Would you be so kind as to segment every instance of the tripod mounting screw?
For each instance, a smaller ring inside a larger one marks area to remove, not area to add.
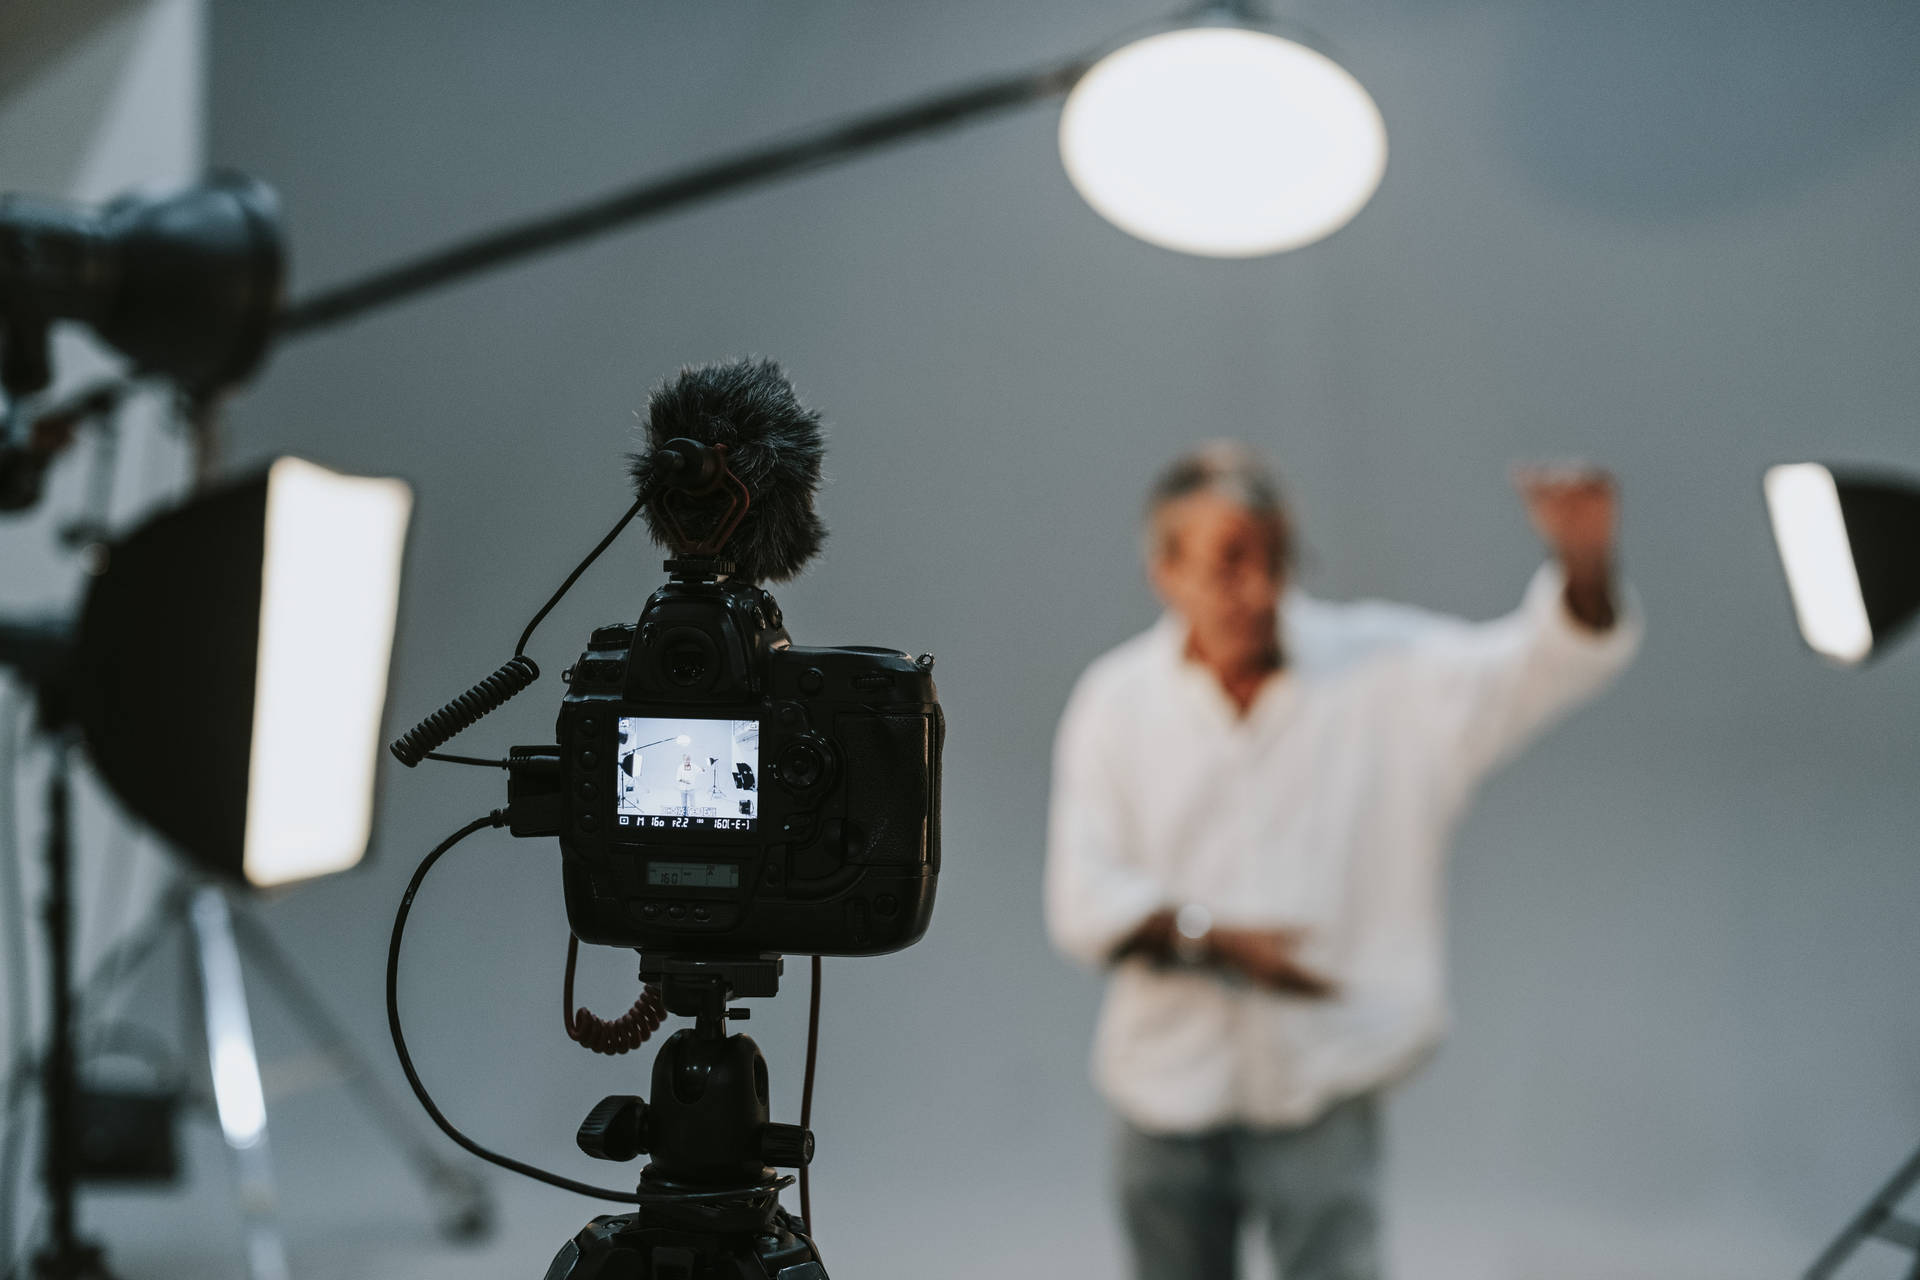
[[[797,1125],[770,1123],[763,1128],[760,1142],[761,1158],[773,1167],[804,1168],[810,1164],[814,1154],[814,1136],[810,1130]]]
[[[646,1101],[636,1096],[616,1095],[605,1098],[593,1108],[579,1126],[576,1136],[577,1145],[584,1153],[597,1159],[621,1162],[632,1160],[647,1149],[645,1137]]]

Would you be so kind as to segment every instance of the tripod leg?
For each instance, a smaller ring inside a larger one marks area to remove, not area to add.
[[[466,1242],[481,1240],[492,1230],[493,1206],[486,1184],[471,1172],[442,1158],[435,1150],[418,1140],[413,1112],[397,1103],[393,1095],[381,1087],[374,1068],[264,925],[242,904],[233,904],[234,930],[240,949],[276,990],[284,1007],[298,1021],[316,1049],[328,1058],[354,1096],[373,1120],[375,1129],[399,1149],[434,1201],[439,1230],[448,1239]]]
[[[285,1245],[277,1224],[275,1185],[268,1145],[265,1103],[245,994],[241,965],[225,893],[216,887],[200,887],[191,894],[189,917],[201,989],[204,1030],[219,1123],[231,1156],[243,1222],[249,1280],[288,1280]]]

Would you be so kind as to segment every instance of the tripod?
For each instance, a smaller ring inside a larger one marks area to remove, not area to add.
[[[727,1022],[748,1016],[746,1010],[727,1007],[733,997],[774,996],[783,964],[778,956],[719,961],[642,955],[641,977],[659,986],[668,1012],[697,1020],[668,1039],[653,1064],[651,1102],[633,1096],[609,1096],[585,1118],[576,1137],[582,1150],[597,1158],[625,1162],[644,1152],[653,1157],[640,1176],[637,1211],[596,1218],[562,1248],[545,1275],[552,1280],[828,1280],[805,1223],[780,1208],[778,1194],[793,1178],[775,1175],[773,1167],[804,1168],[813,1158],[813,1135],[801,1126],[770,1123],[767,1063],[750,1037],[727,1033]]]

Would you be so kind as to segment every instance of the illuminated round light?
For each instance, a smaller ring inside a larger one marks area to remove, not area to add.
[[[1304,45],[1266,32],[1237,27],[1196,27],[1158,34],[1127,45],[1101,60],[1084,75],[1066,101],[1059,130],[1063,163],[1076,189],[1099,214],[1134,236],[1169,249],[1213,257],[1250,257],[1297,248],[1331,235],[1355,216],[1379,186],[1387,159],[1386,129],[1377,106],[1357,79],[1332,59]]]

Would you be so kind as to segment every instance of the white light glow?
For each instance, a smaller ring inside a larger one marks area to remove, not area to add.
[[[217,1114],[224,1135],[230,1147],[241,1151],[259,1146],[265,1136],[267,1116],[245,995],[244,982],[227,903],[220,888],[204,886],[194,891],[190,903],[190,920],[194,932],[202,987],[202,1008]]]
[[[259,1141],[265,1129],[266,1111],[257,1063],[249,1037],[223,1036],[216,1041],[212,1057],[212,1074],[217,1112],[224,1136],[230,1145],[239,1148],[251,1147]]]
[[[1798,624],[1806,643],[1818,653],[1844,663],[1859,663],[1872,649],[1873,637],[1853,558],[1836,485],[1828,469],[1813,463],[1770,467],[1764,478],[1764,490],[1779,553],[1786,573]]]
[[[1129,44],[1100,61],[1078,82],[1063,110],[1059,136],[1063,162],[1074,186],[1098,213],[1132,235],[1173,250],[1214,257],[1251,257],[1296,248],[1329,236],[1356,216],[1382,180],[1387,158],[1386,128],[1377,106],[1358,80],[1337,63],[1311,48],[1272,34],[1238,27],[1200,27],[1167,32]]]
[[[370,833],[375,770],[397,606],[404,534],[412,502],[403,481],[343,476],[299,459],[283,458],[269,472],[260,628],[243,864],[248,882],[265,887],[349,868],[363,857]]]

